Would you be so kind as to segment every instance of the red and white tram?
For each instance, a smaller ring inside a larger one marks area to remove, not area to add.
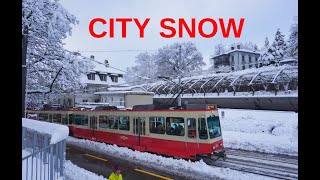
[[[37,120],[63,124],[68,126],[70,131],[71,136],[83,138],[95,141],[103,142],[131,148],[143,152],[149,152],[182,158],[196,160],[202,158],[206,158],[213,159],[216,154],[220,157],[225,157],[223,142],[220,123],[218,109],[211,105],[204,109],[200,109],[194,110],[190,109],[174,110],[114,110],[92,111],[80,111],[76,110],[66,111],[49,111],[30,110],[27,114],[36,114]]]

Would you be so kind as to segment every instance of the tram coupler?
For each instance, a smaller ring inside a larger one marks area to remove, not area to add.
[[[223,149],[219,151],[216,151],[212,154],[210,158],[215,161],[221,158],[223,158],[224,162],[227,157],[224,149]]]

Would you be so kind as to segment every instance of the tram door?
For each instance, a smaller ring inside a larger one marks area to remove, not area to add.
[[[197,130],[197,120],[194,118],[187,118],[187,150],[191,154],[197,154],[199,147],[198,135]]]
[[[136,134],[137,136],[137,145],[140,146],[141,144],[141,135],[145,135],[145,124],[146,118],[144,117],[134,117],[133,120],[133,134]]]
[[[95,115],[91,116],[90,115],[90,119],[89,126],[90,130],[92,133],[91,134],[91,138],[92,140],[96,140],[95,133],[96,128],[97,130],[97,116],[93,116]]]

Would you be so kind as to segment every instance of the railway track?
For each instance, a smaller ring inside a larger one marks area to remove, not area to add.
[[[220,159],[214,162],[208,161],[207,163],[210,165],[219,167],[228,168],[239,171],[257,174],[278,179],[298,179],[298,161],[297,157],[281,155],[262,153],[248,151],[238,150],[226,149],[227,158],[224,160]]]

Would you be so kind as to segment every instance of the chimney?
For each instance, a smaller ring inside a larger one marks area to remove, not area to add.
[[[237,45],[237,49],[240,49],[240,45]]]
[[[94,57],[93,54],[92,56],[91,54],[90,59],[92,59],[93,61]]]
[[[235,47],[231,46],[231,50],[234,50],[234,48]]]
[[[105,66],[108,67],[109,67],[109,65],[108,60],[103,61],[105,62]]]

